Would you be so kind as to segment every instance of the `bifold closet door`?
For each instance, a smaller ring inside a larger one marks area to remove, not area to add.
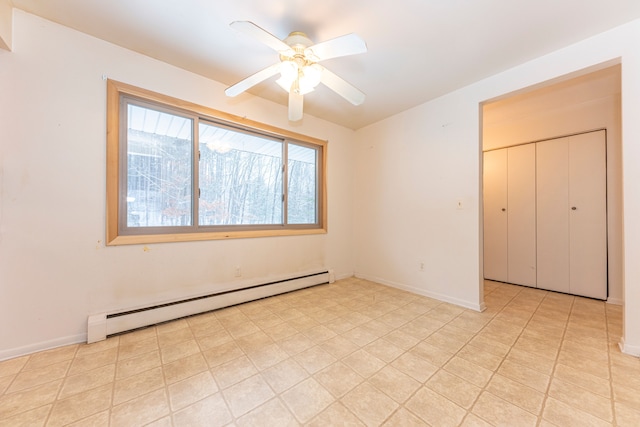
[[[511,147],[507,149],[508,162],[507,169],[507,198],[508,202],[507,213],[508,278],[507,282],[536,287],[536,165],[536,148],[534,143],[520,146]]]
[[[570,293],[601,299],[607,299],[607,233],[606,182],[606,141],[605,130],[569,137],[569,162],[570,248]]]
[[[537,143],[536,156],[537,186],[537,284],[539,288],[561,292],[570,293],[569,252],[570,245],[569,240],[569,142],[568,138],[561,138]]]
[[[537,173],[537,285],[541,288],[601,299],[607,298],[607,244],[606,221],[606,139],[604,130],[537,143],[536,169]]]
[[[508,281],[507,259],[507,149],[501,149],[483,153],[483,205],[484,227],[483,239],[484,267],[484,278],[504,282]]]

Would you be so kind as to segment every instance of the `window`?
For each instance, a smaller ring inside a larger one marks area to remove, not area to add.
[[[108,84],[107,151],[107,241],[109,245],[326,233],[326,195],[324,183],[326,151],[326,142],[265,125],[110,80]]]

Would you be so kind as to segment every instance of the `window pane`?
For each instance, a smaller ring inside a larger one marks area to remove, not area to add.
[[[258,224],[267,225],[283,223],[282,182],[282,142],[257,135],[251,135],[240,131],[201,122],[199,128],[200,161],[199,182],[201,192],[199,206],[199,223],[204,226],[217,225],[245,225]]]
[[[289,143],[288,149],[288,224],[313,224],[317,222],[317,159],[318,149],[307,147]]]
[[[192,226],[192,120],[182,117],[139,106],[128,104],[127,154],[127,192],[126,197],[127,227],[159,227]]]

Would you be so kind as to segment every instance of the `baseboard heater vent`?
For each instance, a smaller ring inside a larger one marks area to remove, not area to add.
[[[333,271],[326,270],[303,275],[265,283],[256,284],[239,289],[207,294],[145,307],[111,313],[102,313],[88,316],[87,343],[97,342],[105,339],[109,336],[213,310],[309,287],[334,282]]]

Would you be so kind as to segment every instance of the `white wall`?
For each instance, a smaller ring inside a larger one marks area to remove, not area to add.
[[[608,302],[622,305],[623,297],[622,275],[623,269],[622,254],[622,172],[620,90],[621,77],[620,66],[616,65],[584,75],[483,105],[483,149],[486,150],[553,138],[602,128],[607,129],[607,165],[608,279],[609,293]]]
[[[353,275],[353,131],[307,116],[301,125],[289,126],[286,107],[249,96],[231,101],[222,94],[226,86],[17,10],[14,10],[13,52],[0,51],[0,326],[0,359],[85,339],[88,314],[239,286],[243,283],[321,268],[333,268],[338,278]],[[105,247],[106,84],[102,75],[127,83],[328,141],[328,234],[320,235]],[[236,264],[242,267],[243,278],[233,278]]]
[[[473,307],[482,307],[481,277],[480,158],[480,120],[479,107],[482,102],[601,64],[620,61],[622,66],[622,174],[624,207],[623,214],[623,257],[624,319],[623,347],[626,352],[640,354],[640,225],[640,122],[640,51],[637,47],[640,40],[640,20],[630,23],[486,79],[358,131],[356,189],[356,275],[370,278]],[[425,272],[417,271],[420,260],[426,260]],[[456,210],[456,199],[463,200],[463,210]]]

